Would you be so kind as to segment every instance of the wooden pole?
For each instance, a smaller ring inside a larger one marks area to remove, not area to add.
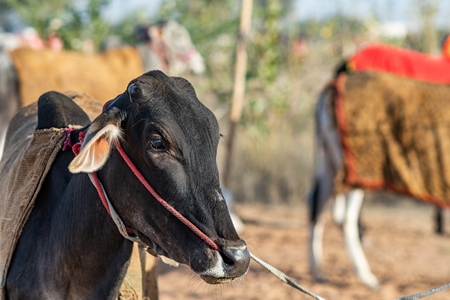
[[[247,68],[247,46],[251,25],[251,21],[253,0],[242,0],[240,20],[240,31],[237,46],[237,51],[235,69],[234,88],[230,112],[230,123],[229,132],[226,138],[226,148],[225,163],[222,180],[223,186],[230,188],[232,157],[236,132],[236,127],[241,117],[245,93],[245,85],[246,81],[245,79]]]

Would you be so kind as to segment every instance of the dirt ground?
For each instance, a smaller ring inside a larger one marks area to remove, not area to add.
[[[329,281],[324,284],[315,283],[309,274],[307,247],[308,232],[306,207],[268,206],[250,204],[238,205],[237,210],[246,224],[245,232],[240,235],[247,243],[250,250],[257,256],[283,271],[295,281],[307,289],[327,299],[352,299],[377,300],[392,299],[425,290],[450,282],[450,211],[445,211],[446,233],[442,237],[433,233],[433,222],[434,208],[411,201],[402,200],[390,205],[377,203],[366,204],[363,209],[363,221],[367,229],[365,234],[364,247],[373,271],[381,283],[380,287],[374,291],[361,284],[355,276],[345,251],[340,228],[331,221],[331,211],[327,211],[327,222],[324,237],[325,272]],[[186,267],[173,268],[165,265],[158,265],[160,273],[158,280],[161,300],[178,299],[266,299],[312,299],[280,281],[253,261],[248,274],[242,279],[227,285],[214,286],[208,285]],[[426,300],[450,299],[450,290],[427,297]]]

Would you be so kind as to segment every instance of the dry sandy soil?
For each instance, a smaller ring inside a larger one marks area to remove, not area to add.
[[[447,234],[440,236],[433,233],[433,207],[402,200],[392,205],[371,203],[363,207],[363,221],[367,228],[364,241],[365,251],[374,272],[380,281],[382,286],[375,290],[367,288],[358,281],[353,272],[346,254],[340,228],[331,221],[331,213],[327,212],[328,219],[324,237],[325,270],[329,281],[324,284],[315,283],[308,272],[307,246],[308,232],[306,207],[268,206],[248,204],[236,206],[246,225],[245,232],[241,234],[254,254],[283,271],[302,286],[327,299],[351,299],[378,300],[391,299],[425,290],[450,282],[450,211],[445,212]],[[174,268],[164,265],[158,265],[161,274],[158,280],[161,300],[178,299],[266,299],[312,299],[278,280],[266,270],[252,261],[249,273],[242,279],[227,285],[215,286],[207,285],[186,267]],[[450,299],[450,290],[425,298],[429,300]]]

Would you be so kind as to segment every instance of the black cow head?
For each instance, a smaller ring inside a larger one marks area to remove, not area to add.
[[[98,171],[98,175],[114,207],[126,225],[132,227],[139,238],[150,247],[151,253],[168,257],[178,262],[187,264],[206,281],[210,283],[227,282],[246,273],[249,263],[249,253],[243,240],[239,238],[232,224],[219,184],[216,154],[220,134],[216,118],[197,98],[194,90],[190,83],[182,78],[168,77],[158,71],[151,71],[131,81],[126,91],[109,103],[103,113],[93,121],[87,133],[80,153],[69,166],[73,173]],[[157,193],[208,236],[222,249],[220,252],[212,249],[201,239],[159,204],[141,184],[126,165],[114,146],[114,141],[119,141],[127,154]]]

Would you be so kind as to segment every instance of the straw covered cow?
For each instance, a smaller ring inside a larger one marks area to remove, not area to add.
[[[378,286],[378,280],[372,273],[361,244],[358,223],[365,190],[382,189],[408,195],[416,199],[444,208],[450,206],[450,144],[448,139],[450,118],[450,90],[448,74],[450,74],[450,59],[431,57],[408,50],[404,51],[389,47],[373,48],[368,47],[366,51],[372,51],[373,62],[363,61],[362,57],[369,53],[362,53],[361,57],[351,58],[347,63],[347,72],[338,72],[336,79],[324,88],[320,94],[316,109],[317,166],[312,190],[309,197],[310,219],[310,236],[309,247],[311,272],[319,280],[325,280],[321,269],[322,257],[322,240],[324,221],[321,214],[328,200],[334,195],[345,200],[345,209],[343,223],[344,239],[355,270],[360,280],[370,287]],[[382,53],[387,49],[395,51]],[[416,62],[408,58],[409,54]]]

